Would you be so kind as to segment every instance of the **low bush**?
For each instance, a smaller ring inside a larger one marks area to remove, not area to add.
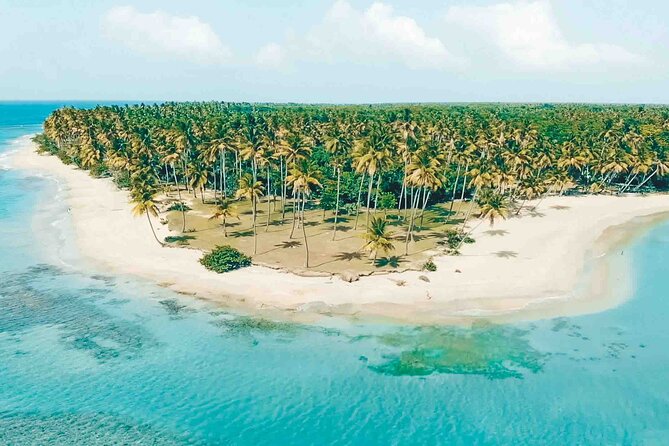
[[[428,261],[424,263],[423,268],[423,270],[431,272],[435,272],[437,270],[437,266],[436,265],[431,258]]]
[[[174,202],[168,209],[168,211],[180,211],[178,212],[184,211],[188,211],[192,209],[187,205],[183,203],[179,202]]]
[[[89,169],[90,175],[94,177],[95,178],[100,178],[109,177],[110,175],[109,169],[107,167],[104,163],[99,163],[94,165]]]
[[[476,242],[473,238],[466,234],[461,230],[448,230],[445,239],[442,244],[446,245],[447,252],[452,255],[459,255],[459,248],[462,243],[469,244]]]
[[[220,273],[227,272],[251,265],[251,258],[234,248],[226,245],[227,246],[219,246],[209,253],[205,254],[200,260],[200,263],[210,270]]]

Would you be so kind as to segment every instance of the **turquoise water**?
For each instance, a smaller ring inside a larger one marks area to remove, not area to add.
[[[320,327],[274,323],[236,315],[170,293],[138,280],[110,276],[85,268],[64,266],[47,255],[39,240],[67,237],[67,221],[52,230],[55,234],[36,234],[32,223],[35,213],[59,209],[57,186],[52,180],[30,177],[18,171],[0,170],[0,445],[174,444],[179,445],[230,444],[423,444],[474,445],[669,444],[669,273],[669,223],[659,226],[630,247],[638,287],[633,298],[621,307],[595,315],[510,325],[480,325],[472,329],[400,327],[356,324],[335,319]],[[54,104],[0,104],[0,155],[11,149],[14,138],[33,132]]]

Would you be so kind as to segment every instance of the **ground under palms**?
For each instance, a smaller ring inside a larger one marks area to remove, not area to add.
[[[414,241],[409,243],[409,256],[404,255],[405,248],[406,224],[397,218],[397,211],[388,211],[389,230],[393,235],[394,250],[388,253],[380,253],[375,265],[369,259],[369,253],[363,251],[366,216],[363,210],[358,219],[358,228],[354,229],[355,215],[344,215],[339,217],[336,239],[332,241],[333,225],[333,212],[317,209],[305,211],[310,257],[309,272],[336,273],[348,272],[363,273],[409,269],[420,269],[431,256],[444,252],[443,244],[446,231],[460,226],[468,207],[455,202],[453,213],[449,213],[450,204],[438,204],[427,210],[422,220],[417,218],[418,229],[414,235]],[[174,243],[207,250],[219,245],[230,245],[250,255],[253,251],[252,211],[250,201],[241,201],[233,203],[238,218],[227,218],[228,238],[224,237],[221,220],[209,219],[216,211],[213,196],[207,196],[207,205],[198,200],[191,200],[188,204],[192,209],[187,212],[187,223],[186,240]],[[264,197],[258,205],[257,226],[257,254],[253,256],[253,262],[304,273],[305,252],[302,231],[298,228],[290,238],[293,217],[288,204],[284,221],[281,225],[281,201],[271,203],[272,214],[267,228],[267,201]],[[172,231],[181,233],[182,217],[180,211],[170,211],[161,215],[161,220]],[[177,196],[173,193],[162,199],[162,208],[167,209]],[[376,215],[383,215],[383,211],[378,211]]]

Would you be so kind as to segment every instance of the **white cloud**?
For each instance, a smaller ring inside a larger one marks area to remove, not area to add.
[[[379,2],[373,3],[368,9],[358,10],[345,0],[337,0],[332,6],[319,24],[306,33],[304,38],[291,38],[282,46],[275,44],[269,44],[260,51],[257,58],[277,60],[280,53],[281,64],[293,60],[323,61],[332,63],[344,61],[349,62],[374,64],[390,62],[400,63],[412,69],[437,68],[460,65],[462,61],[452,55],[438,38],[429,36],[413,18],[397,14],[392,6]]]
[[[131,5],[111,8],[104,17],[102,22],[103,30],[108,37],[123,44],[130,49],[140,54],[173,58],[206,64],[217,64],[227,62],[231,56],[231,51],[222,42],[210,26],[195,16],[181,17],[168,14],[162,11],[157,11],[146,13],[138,11]]]
[[[609,64],[631,64],[644,62],[644,58],[627,50],[620,46],[602,43],[571,43],[567,41],[555,17],[549,0],[530,1],[520,0],[519,1],[494,4],[489,6],[453,6],[448,9],[446,16],[447,22],[453,26],[471,29],[486,39],[491,39],[493,45],[521,69],[538,70],[569,70],[588,65]]]
[[[272,42],[260,48],[255,58],[255,62],[262,67],[273,68],[282,68],[286,62],[285,57],[285,50],[281,45]]]

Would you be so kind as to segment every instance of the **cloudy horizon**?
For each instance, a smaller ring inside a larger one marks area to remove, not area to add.
[[[173,1],[120,2],[103,0],[92,5],[74,0],[55,0],[45,6],[34,0],[20,2],[0,0],[0,35],[3,39],[0,100],[217,100],[255,102],[351,103],[390,102],[538,102],[669,103],[668,51],[669,33],[660,18],[669,11],[669,5],[654,1],[591,1],[586,6],[574,0],[426,1],[418,5],[407,0],[369,1],[344,0],[281,2],[203,1],[188,5]]]

